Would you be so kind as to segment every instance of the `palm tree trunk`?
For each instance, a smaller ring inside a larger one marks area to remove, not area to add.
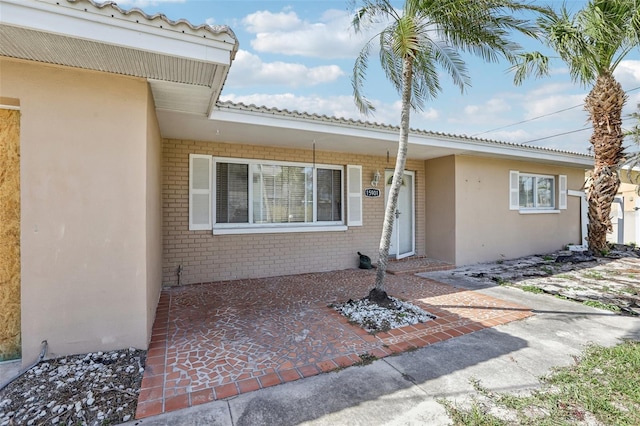
[[[376,276],[375,289],[378,294],[383,293],[386,297],[385,286],[385,281],[390,244],[400,188],[402,184],[403,175],[406,163],[408,143],[411,101],[411,85],[413,73],[412,70],[413,61],[410,57],[403,60],[403,80],[401,117],[398,150],[395,167],[390,192],[386,206],[383,226],[379,248],[379,256]]]
[[[621,86],[610,73],[604,73],[598,77],[595,85],[585,100],[585,107],[590,114],[593,130],[591,141],[595,158],[591,184],[588,195],[588,246],[596,254],[604,254],[608,248],[606,238],[607,233],[612,231],[611,216],[611,206],[620,185],[618,170],[623,158],[623,152],[622,109],[626,100],[626,95]]]

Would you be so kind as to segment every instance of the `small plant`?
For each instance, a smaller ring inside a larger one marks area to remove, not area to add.
[[[372,363],[378,359],[377,357],[373,355],[366,352],[360,355],[359,354],[360,361],[357,362],[352,365],[357,366],[363,366],[368,365]]]
[[[582,274],[582,276],[585,278],[600,280],[604,279],[603,275],[599,272],[595,271],[587,271]]]
[[[509,286],[510,284],[508,281],[501,277],[491,277],[492,281],[496,282],[499,286]]]
[[[566,279],[573,279],[573,277],[571,275],[567,274],[559,274],[555,276],[555,278]]]
[[[606,257],[610,254],[610,249],[608,248],[604,248],[600,250],[600,252],[601,256]]]
[[[531,285],[526,285],[519,288],[523,289],[521,290],[528,292],[537,294],[544,293],[544,290],[538,287]]]
[[[550,255],[545,255],[541,258],[545,261],[549,261],[554,260],[554,257]]]
[[[587,300],[583,302],[584,305],[589,306],[595,308],[612,311],[613,312],[619,312],[622,310],[616,305],[604,303],[597,301],[591,300]]]
[[[543,267],[539,268],[548,275],[553,275],[553,269],[547,266],[543,266]]]

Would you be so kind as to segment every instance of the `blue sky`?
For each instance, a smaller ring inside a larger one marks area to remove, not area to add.
[[[372,55],[364,92],[377,108],[373,116],[361,116],[354,105],[350,79],[355,58],[369,36],[356,35],[349,29],[350,17],[347,0],[288,0],[266,1],[226,0],[119,0],[118,5],[125,9],[138,7],[148,13],[163,13],[173,20],[184,18],[194,24],[229,25],[239,39],[240,49],[232,65],[221,99],[250,104],[393,124],[399,123],[399,97],[378,67],[376,55]],[[591,128],[582,105],[588,89],[571,82],[568,72],[560,61],[552,62],[552,76],[540,79],[530,79],[521,86],[515,87],[507,63],[488,64],[468,55],[466,59],[473,85],[462,94],[443,76],[443,92],[435,99],[427,102],[423,112],[411,112],[411,127],[440,132],[479,137],[587,153]],[[640,101],[640,54],[636,49],[618,68],[616,78],[629,93],[625,115],[633,112]],[[529,50],[545,50],[541,44],[527,40],[518,40]],[[585,2],[578,0],[565,2],[571,10],[578,10]],[[562,1],[535,2],[561,7]],[[623,123],[629,128],[635,123],[626,118]]]

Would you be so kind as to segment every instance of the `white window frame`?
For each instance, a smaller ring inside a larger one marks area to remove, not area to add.
[[[191,154],[189,156],[189,230],[212,230],[212,214],[211,210],[212,206],[212,200],[211,198],[212,190],[211,186],[212,182],[212,168],[211,155]],[[193,164],[195,159],[208,160],[208,178],[209,188],[204,189],[195,189],[193,184],[194,178],[193,174],[194,172],[194,168]],[[208,200],[207,204],[208,210],[205,215],[208,215],[208,222],[200,222],[196,223],[194,220],[195,206],[192,199],[197,195],[203,195],[208,196]]]
[[[211,211],[214,235],[241,234],[272,233],[311,232],[344,231],[348,229],[345,223],[345,167],[340,165],[318,164],[307,163],[250,159],[229,158],[225,157],[213,157],[211,170],[212,180],[212,195],[211,200],[212,206]],[[313,222],[291,224],[287,223],[250,223],[253,219],[253,203],[251,197],[253,193],[253,180],[251,176],[251,166],[256,164],[280,166],[313,167]],[[247,164],[249,168],[248,181],[248,217],[249,223],[216,223],[216,202],[217,198],[216,187],[217,163]],[[333,170],[339,170],[341,174],[341,221],[317,221],[317,168]]]
[[[567,209],[567,175],[551,175],[535,173],[527,173],[511,170],[509,173],[509,206],[510,210],[517,210],[521,214],[547,214],[545,213],[557,214]],[[539,178],[549,178],[553,179],[553,207],[521,207],[519,200],[519,185],[521,176]]]
[[[362,201],[362,195],[363,191],[362,186],[362,166],[358,165],[347,165],[346,169],[347,171],[347,176],[346,187],[348,211],[347,224],[349,226],[363,226]]]

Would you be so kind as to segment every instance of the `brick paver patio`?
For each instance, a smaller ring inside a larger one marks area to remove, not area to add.
[[[375,270],[350,270],[193,285],[163,289],[158,307],[136,414],[138,419],[252,391],[349,366],[360,361],[360,355],[365,354],[382,357],[427,345],[530,316],[530,309],[470,291],[460,290],[445,284],[413,275],[387,275],[387,291],[391,295],[416,304],[437,317],[432,321],[372,335],[352,324],[327,305],[365,296],[374,283]],[[442,270],[442,265],[433,266]]]

